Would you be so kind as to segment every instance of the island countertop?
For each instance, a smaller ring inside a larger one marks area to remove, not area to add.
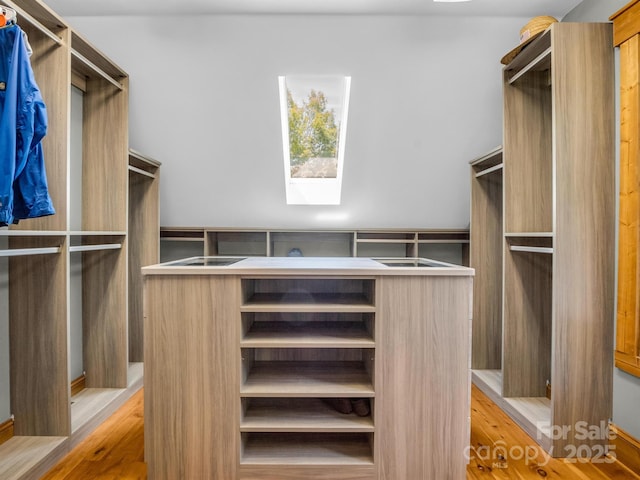
[[[471,268],[423,258],[390,258],[336,257],[215,257],[192,257],[180,260],[143,267],[143,275],[314,275],[369,275],[432,276],[473,276],[475,271]]]

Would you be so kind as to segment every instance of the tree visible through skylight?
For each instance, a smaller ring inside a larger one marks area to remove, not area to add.
[[[350,85],[350,77],[319,75],[279,77],[280,93],[287,204],[339,204],[340,200],[344,157],[344,148]]]

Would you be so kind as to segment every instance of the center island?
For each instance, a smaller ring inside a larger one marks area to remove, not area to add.
[[[145,457],[149,480],[207,479],[212,480],[278,479],[375,480],[465,479],[470,429],[470,337],[473,269],[425,259],[389,259],[314,257],[198,257],[144,267]]]

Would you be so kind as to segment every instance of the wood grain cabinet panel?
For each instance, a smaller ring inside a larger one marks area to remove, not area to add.
[[[353,259],[309,260],[315,267],[301,268],[296,259],[259,259],[255,262],[263,267],[244,268],[243,272],[212,268],[183,270],[178,266],[153,266],[143,269],[145,294],[145,452],[149,476],[155,480],[182,478],[207,478],[213,480],[257,480],[315,478],[329,480],[376,480],[464,478],[466,470],[465,450],[469,443],[471,270],[453,267],[430,276],[425,269],[419,274],[389,275],[390,267],[371,268],[373,260],[359,258],[370,267],[354,273],[344,266]],[[369,412],[343,413],[336,405],[366,405]]]
[[[168,278],[146,277],[145,282],[145,456],[148,466],[148,476],[154,480],[195,479],[235,479],[237,474],[239,431],[236,425],[240,416],[239,387],[239,294],[237,280],[231,277],[188,276]]]
[[[470,384],[469,380],[470,298],[472,285],[469,278],[397,277],[380,279],[380,300],[379,355],[383,360],[379,367],[381,381],[378,385],[379,394],[376,402],[379,440],[379,479],[463,479],[466,474],[465,450],[469,442],[469,428]]]

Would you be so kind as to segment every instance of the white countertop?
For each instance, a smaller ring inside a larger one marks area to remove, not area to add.
[[[410,258],[376,259],[360,257],[192,257],[186,259],[149,266],[142,268],[143,275],[308,275],[398,275],[421,276],[428,275],[455,276],[474,276],[474,270],[470,268],[422,258]],[[227,265],[215,265],[226,261],[233,262]]]

